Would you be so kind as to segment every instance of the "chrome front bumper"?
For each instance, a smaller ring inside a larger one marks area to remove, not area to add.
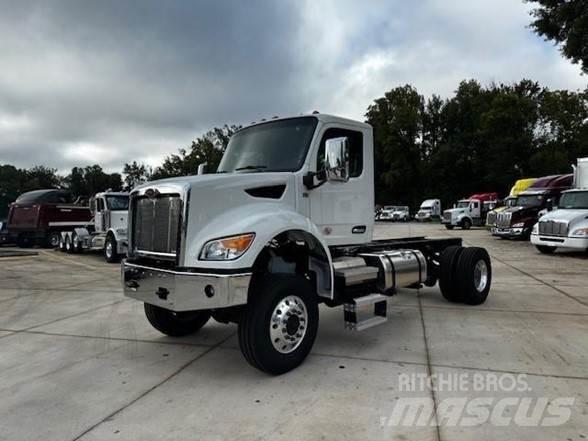
[[[523,227],[517,228],[512,228],[508,227],[506,228],[494,227],[490,229],[493,236],[511,238],[516,238],[525,236],[529,231],[528,229]]]
[[[182,311],[212,309],[217,309],[246,304],[248,291],[252,273],[248,272],[233,274],[221,274],[186,272],[180,272],[144,266],[123,261],[121,267],[123,288],[125,296],[129,297],[173,311]]]

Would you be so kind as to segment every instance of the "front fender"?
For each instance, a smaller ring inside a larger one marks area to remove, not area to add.
[[[186,250],[184,266],[192,267],[231,270],[248,268],[252,267],[257,257],[269,241],[281,233],[292,230],[300,230],[309,233],[320,243],[331,265],[331,258],[328,247],[317,227],[309,219],[290,209],[278,203],[272,202],[260,202],[229,210],[208,222],[186,245]],[[210,240],[245,233],[255,233],[255,238],[249,249],[240,257],[231,261],[210,261],[200,260],[199,256],[203,246]]]

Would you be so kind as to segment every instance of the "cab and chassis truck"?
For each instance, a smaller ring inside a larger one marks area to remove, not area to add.
[[[147,319],[156,329],[170,336],[182,336],[197,332],[211,317],[222,323],[237,323],[239,346],[245,358],[252,366],[271,374],[281,374],[300,366],[312,348],[319,326],[319,304],[329,307],[342,306],[345,329],[360,331],[387,320],[387,299],[400,288],[417,288],[439,284],[442,295],[449,301],[477,305],[485,301],[490,290],[492,275],[491,261],[485,248],[461,247],[461,238],[433,239],[418,237],[372,240],[374,226],[373,149],[372,128],[368,124],[324,114],[313,114],[299,117],[275,119],[246,127],[232,136],[216,173],[150,182],[136,188],[130,194],[128,258],[121,263],[124,294],[143,302]]]

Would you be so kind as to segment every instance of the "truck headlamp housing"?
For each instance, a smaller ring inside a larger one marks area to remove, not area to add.
[[[208,242],[204,245],[200,254],[200,260],[213,260],[217,261],[228,260],[232,260],[236,259],[245,253],[249,248],[255,237],[254,232],[245,234],[216,239]]]
[[[588,228],[581,228],[574,230],[572,234],[574,236],[584,236],[582,237],[588,236]]]
[[[127,235],[127,228],[118,228],[115,230],[118,235],[125,236]]]

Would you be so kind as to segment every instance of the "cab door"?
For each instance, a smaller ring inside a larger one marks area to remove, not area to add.
[[[95,224],[96,232],[105,232],[105,199],[99,196],[96,200]]]
[[[310,200],[310,218],[318,227],[328,245],[337,245],[363,243],[371,241],[374,218],[373,175],[373,163],[366,150],[371,148],[371,135],[357,128],[325,125],[322,130],[319,138],[320,142],[316,154],[315,170],[319,172],[324,169],[325,144],[328,139],[347,137],[349,144],[349,157],[350,167],[349,180],[345,182],[325,182],[307,193]]]
[[[471,218],[480,218],[481,214],[480,201],[475,200],[470,202],[469,207],[469,213]]]

